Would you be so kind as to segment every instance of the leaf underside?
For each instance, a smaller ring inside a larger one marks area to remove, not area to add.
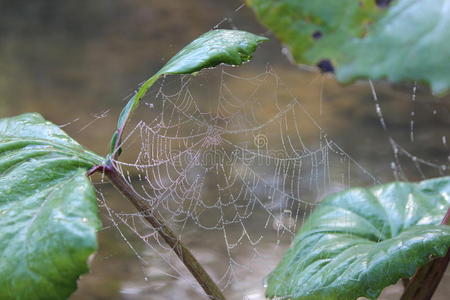
[[[337,79],[342,82],[348,82],[358,78],[380,79],[385,78],[395,82],[406,80],[411,80],[428,82],[435,94],[442,94],[450,89],[450,31],[450,3],[446,0],[397,0],[388,5],[377,5],[375,0],[343,0],[339,1],[329,0],[247,0],[247,4],[253,9],[261,22],[276,34],[279,39],[289,47],[297,64],[319,65],[324,62],[330,62],[335,70]]]
[[[85,150],[57,126],[44,120],[39,114],[26,114],[0,120],[0,299],[66,299],[76,288],[76,282],[79,276],[88,270],[87,259],[97,248],[96,232],[100,225],[98,216],[95,192],[91,183],[85,174],[87,169],[102,162],[101,158],[94,154]]]
[[[450,226],[439,225],[450,204],[450,176],[413,183],[397,182],[365,189],[355,188],[328,196],[307,220],[278,266],[268,277],[267,296],[271,298],[313,300],[349,300],[361,297],[376,299],[384,287],[396,283],[399,279],[412,276],[417,268],[427,263],[431,257],[444,256],[450,246]]]

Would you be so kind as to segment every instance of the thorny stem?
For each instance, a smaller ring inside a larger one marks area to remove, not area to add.
[[[89,176],[98,171],[102,171],[108,177],[111,182],[135,207],[143,216],[148,223],[152,225],[152,226],[172,249],[181,260],[203,289],[210,299],[217,300],[225,300],[225,298],[218,286],[214,282],[202,266],[176,235],[163,221],[155,215],[151,207],[141,197],[135,190],[131,184],[124,178],[116,168],[113,163],[106,163],[105,165],[93,167],[88,173]]]
[[[443,257],[435,259],[431,261],[427,264],[418,269],[418,270],[414,276],[406,287],[404,292],[400,300],[430,300],[433,295],[443,276],[450,261],[450,248],[449,248],[446,255]],[[441,223],[441,224],[446,225],[450,225],[450,207]]]

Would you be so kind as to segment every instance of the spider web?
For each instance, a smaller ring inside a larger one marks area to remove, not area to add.
[[[267,66],[263,73],[247,76],[239,75],[230,67],[221,67],[217,70],[207,70],[196,76],[168,76],[161,80],[142,104],[138,121],[123,141],[124,152],[135,152],[133,162],[115,161],[121,171],[154,210],[178,235],[190,247],[231,299],[264,299],[263,277],[272,270],[304,220],[326,194],[353,186],[377,184],[381,181],[342,149],[325,131],[300,99],[294,95],[271,67]],[[148,225],[140,214],[122,207],[114,208],[101,193],[99,200],[110,222],[141,263],[145,283],[122,288],[122,293],[144,295],[155,290],[155,281],[167,289],[167,281],[172,281],[168,292],[157,292],[166,297],[198,298],[205,295],[174,254],[159,237],[157,231]],[[370,81],[369,86],[378,119],[392,150],[391,168],[395,179],[408,180],[407,174],[415,174],[423,178],[446,174],[448,162],[434,162],[415,156],[399,143],[388,129],[375,88]],[[322,115],[324,75],[317,78],[322,81],[319,104]],[[414,112],[410,119],[410,138],[414,139]],[[416,102],[416,85],[410,100]],[[413,166],[413,173],[407,168],[408,164]]]
[[[355,186],[365,186],[397,180],[417,180],[450,174],[448,128],[450,120],[450,98],[435,99],[420,85],[383,87],[383,83],[360,82],[338,91],[327,75],[305,75],[295,68],[276,61],[276,52],[269,53],[272,66],[261,67],[269,58],[258,62],[264,50],[260,48],[252,62],[238,68],[224,67],[203,71],[196,76],[168,76],[157,82],[138,110],[124,140],[124,152],[117,164],[142,197],[182,240],[204,266],[223,290],[228,299],[265,300],[263,278],[273,270],[303,222],[327,194]],[[207,299],[200,287],[173,252],[130,204],[102,178],[96,184],[99,189],[98,201],[102,209],[103,227],[99,232],[100,248],[93,262],[93,273],[89,275],[88,295],[73,295],[78,299]],[[86,120],[81,116],[60,127],[75,127],[74,133],[84,133],[108,118],[113,109],[103,109]],[[257,32],[260,27],[252,27],[245,12],[241,17],[232,13],[213,27],[248,28]],[[338,127],[347,120],[357,128]],[[338,121],[329,121],[329,115],[338,115]],[[239,12],[245,3],[234,9]],[[122,100],[124,105],[132,94]]]
[[[424,134],[420,127],[429,130],[420,119],[423,106],[419,87],[415,84],[411,87],[411,94],[405,112],[408,116],[407,129],[391,123],[390,96],[378,95],[372,81],[363,84],[382,134],[376,134],[384,141],[371,141],[372,152],[379,153],[390,171],[376,169],[379,164],[348,152],[362,141],[360,136],[333,140],[333,131],[320,125],[330,101],[343,101],[335,95],[327,95],[327,75],[318,75],[310,85],[319,83],[319,93],[308,99],[297,97],[291,83],[286,83],[269,64],[263,72],[247,65],[236,69],[222,66],[214,70],[206,70],[195,76],[166,76],[153,87],[134,119],[138,120],[127,133],[122,146],[126,155],[116,162],[123,174],[160,218],[171,228],[193,253],[223,290],[228,299],[265,300],[263,278],[274,268],[302,223],[325,195],[354,186],[367,186],[393,180],[417,180],[449,174],[449,154],[445,130]],[[96,185],[100,188],[99,202],[104,212],[105,221],[103,231],[114,230],[140,267],[132,272],[132,278],[121,284],[121,295],[129,299],[174,299],[206,299],[204,293],[178,258],[140,214],[123,201],[110,201],[115,195],[102,180]],[[445,103],[433,101],[428,107],[432,115],[449,119],[449,111]],[[442,147],[430,157],[429,153],[417,145],[426,144],[437,137]],[[84,131],[96,121],[107,116],[109,109],[94,115],[79,131]],[[215,28],[226,24],[235,29],[232,18],[225,18]]]

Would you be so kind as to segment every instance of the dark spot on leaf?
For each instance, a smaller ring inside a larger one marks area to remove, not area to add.
[[[334,73],[334,68],[330,60],[326,59],[322,59],[317,65],[318,69],[319,68],[322,73]]]
[[[316,31],[312,33],[312,37],[317,40],[318,38],[319,40],[322,36],[323,35],[321,31]]]
[[[380,7],[386,7],[393,1],[391,0],[375,0],[377,6]]]

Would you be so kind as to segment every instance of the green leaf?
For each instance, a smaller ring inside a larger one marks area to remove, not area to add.
[[[450,44],[446,41],[450,39],[450,10],[447,0],[394,0],[389,7],[378,7],[373,0],[343,0],[339,1],[329,0],[247,0],[248,5],[254,10],[259,20],[276,34],[291,50],[296,61],[301,64],[318,65],[329,60],[333,66],[339,81],[348,82],[357,78],[369,78],[373,79],[386,78],[392,81],[413,80],[429,82],[434,93],[438,94],[446,92],[450,87]]]
[[[172,58],[168,62],[157,74],[189,74],[200,71],[201,69],[214,67],[222,63],[233,65],[239,65],[250,60],[258,44],[268,39],[248,32],[236,30],[212,30],[202,35],[185,47]]]
[[[121,151],[118,147],[121,141],[121,136],[124,128],[132,113],[137,107],[140,101],[145,95],[148,90],[162,75],[169,74],[191,74],[199,71],[205,68],[212,68],[222,63],[233,65],[239,65],[250,60],[257,46],[268,38],[255,35],[248,32],[236,30],[212,30],[204,34],[186,46],[173,57],[154,75],[140,86],[124,108],[119,116],[117,129],[111,140],[111,153],[115,151]]]
[[[102,158],[84,149],[57,126],[45,120],[38,114],[25,114],[15,117],[0,120],[0,299],[66,299],[75,290],[78,277],[88,270],[87,259],[97,248],[96,231],[100,224],[98,216],[95,193],[92,185],[86,175],[86,170],[96,164],[102,164]]]
[[[269,276],[266,293],[269,298],[320,300],[349,300],[361,297],[376,299],[384,287],[396,283],[400,278],[411,277],[419,267],[427,263],[431,256],[444,256],[450,246],[450,226],[440,224],[450,204],[450,177],[443,177],[416,183],[395,182],[366,189],[356,188],[328,196],[307,220],[278,266]]]

